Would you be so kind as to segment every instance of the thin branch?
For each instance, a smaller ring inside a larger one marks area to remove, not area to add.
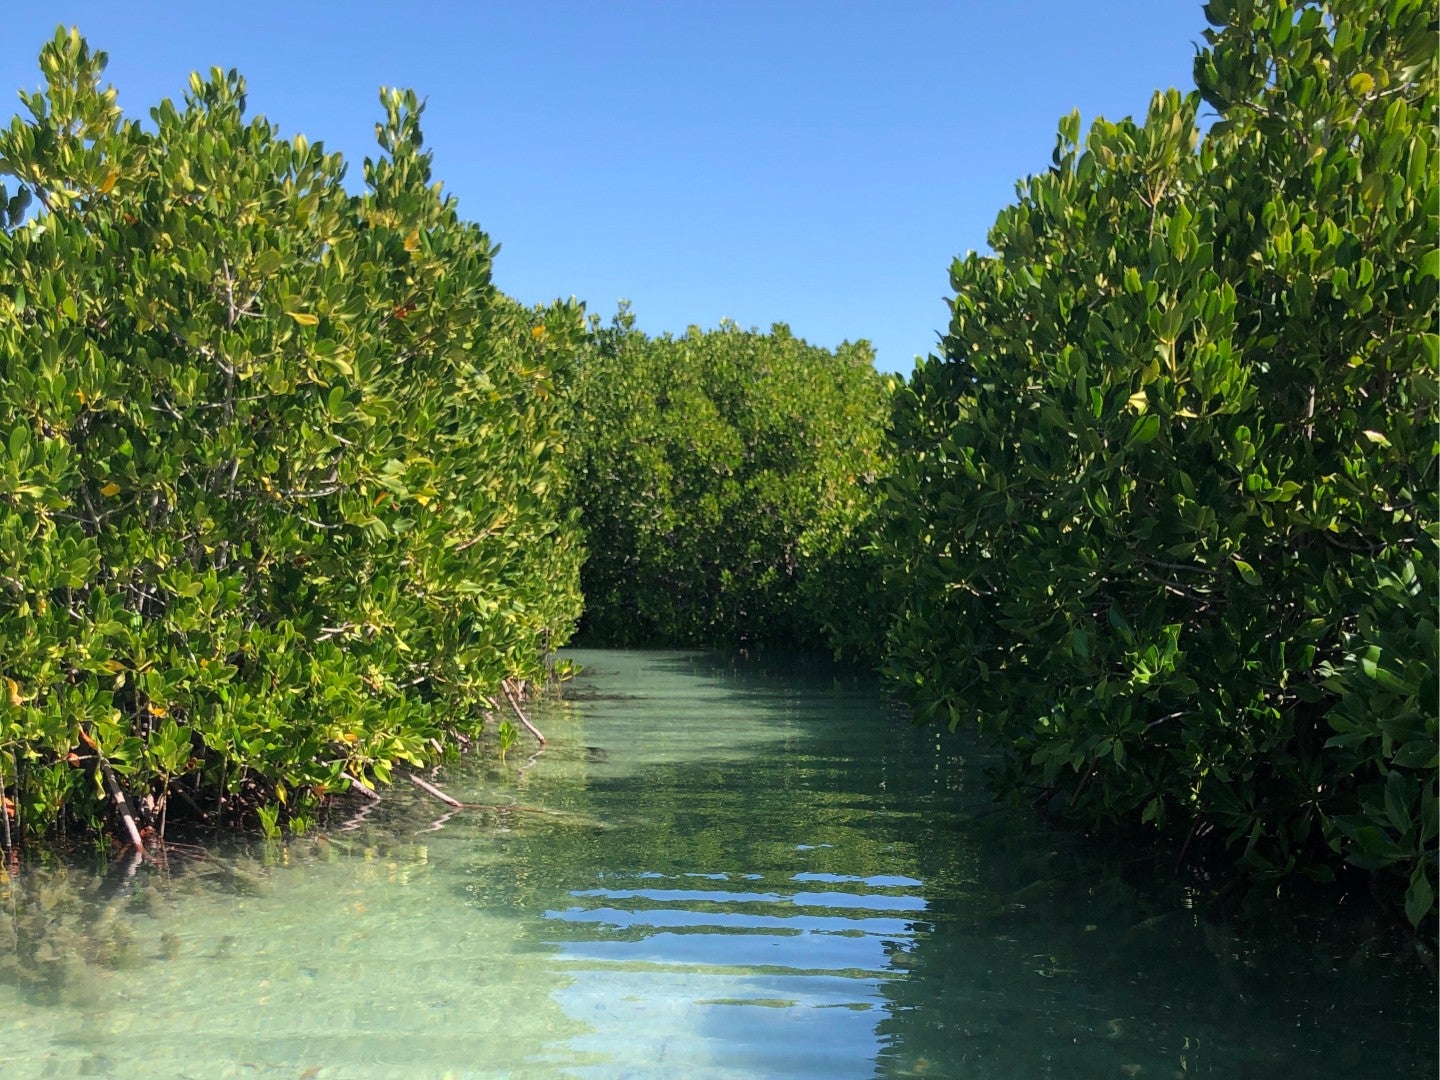
[[[319,499],[343,490],[344,485],[337,482],[321,488],[312,490],[289,489],[285,490],[280,490],[274,493],[282,497],[298,499]],[[259,494],[258,492],[248,492],[252,495]]]
[[[1146,561],[1151,565],[1180,572],[1195,572],[1210,575],[1214,573],[1213,568],[1200,564],[1188,564],[1178,563],[1147,557]]]
[[[222,258],[222,266],[225,282],[225,293],[227,308],[227,319],[226,323],[227,329],[233,327],[239,317],[234,297],[234,281],[227,258]]]
[[[5,794],[5,786],[3,770],[3,755],[0,755],[0,822],[3,822],[3,830],[4,850],[8,852],[13,848],[10,828],[9,811]],[[18,786],[17,787],[17,800],[19,795]]]
[[[1147,724],[1147,730],[1167,721],[1192,714],[1194,710],[1177,710],[1176,711],[1152,721]]]
[[[381,797],[376,790],[349,772],[340,774],[351,783],[352,788],[359,791],[375,802],[381,801]]]
[[[501,687],[514,712],[521,722],[537,739],[542,746],[546,744],[546,738],[530,721],[522,711],[507,681],[502,680]]]
[[[113,802],[125,825],[135,851],[143,857],[145,853],[144,843],[130,808],[127,798],[107,760],[95,745],[96,754],[104,783],[111,796]]]
[[[455,799],[428,782],[413,774],[407,774],[412,783],[446,804],[458,809],[465,808],[465,804]]]

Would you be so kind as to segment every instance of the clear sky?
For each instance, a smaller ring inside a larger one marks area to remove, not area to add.
[[[58,23],[73,24],[111,58],[108,74],[126,111],[143,119],[162,97],[181,99],[190,70],[235,66],[248,78],[250,111],[345,153],[358,180],[360,159],[373,151],[379,85],[411,86],[429,100],[424,125],[438,178],[501,247],[496,284],[527,303],[574,295],[608,320],[620,298],[630,298],[639,326],[652,334],[733,319],[744,326],[788,322],[796,334],[822,346],[867,337],[882,369],[909,372],[915,355],[931,352],[947,320],[948,268],[956,254],[983,249],[997,211],[1014,199],[1014,181],[1049,166],[1058,117],[1078,107],[1085,119],[1143,114],[1156,87],[1192,87],[1191,62],[1205,24],[1198,0],[887,0],[500,0],[461,2],[244,3],[53,0],[8,7],[0,43],[0,88],[9,104],[0,122],[20,108],[13,91],[42,84],[35,57]]]

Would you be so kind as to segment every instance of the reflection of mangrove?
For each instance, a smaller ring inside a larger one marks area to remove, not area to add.
[[[1331,913],[1313,903],[1286,906],[1177,875],[1121,845],[1101,846],[1025,811],[996,806],[984,785],[965,791],[960,780],[995,752],[963,737],[938,744],[915,739],[899,722],[891,740],[880,730],[867,741],[868,760],[832,770],[823,757],[809,758],[803,737],[759,752],[773,758],[712,775],[698,806],[682,801],[693,780],[645,786],[645,807],[697,855],[739,851],[742,858],[764,859],[767,845],[737,834],[722,813],[728,790],[774,790],[797,830],[836,847],[812,851],[818,867],[829,859],[864,862],[871,837],[891,861],[923,881],[929,908],[889,948],[892,977],[881,982],[888,1014],[878,1027],[886,1046],[879,1059],[885,1075],[927,1075],[937,1062],[1005,1075],[1060,1073],[1167,1076],[1180,1071],[1280,1077],[1310,1075],[1302,1052],[1309,1041],[1337,1046],[1338,1063],[1351,1071],[1361,1057],[1376,1075],[1424,1075],[1418,1064],[1434,1052],[1434,1033],[1413,1028],[1415,1017],[1433,1016],[1435,988],[1422,977],[1395,981],[1390,966],[1409,964],[1408,947],[1374,912]],[[751,664],[691,658],[673,662],[712,676],[758,709],[810,711],[817,703],[787,698]],[[1352,1021],[1353,1040],[1321,1039],[1354,1005],[1353,985],[1388,986],[1396,1001]],[[1252,1050],[1233,1045],[1236,1030],[1254,1032]],[[1135,1017],[1136,999],[1170,1005]],[[836,691],[864,686],[837,672]],[[714,820],[684,836],[696,813]],[[970,1047],[957,1061],[956,1043]]]
[[[236,1066],[294,1076],[308,1069],[436,1075],[484,1062],[502,1073],[523,1072],[532,1043],[525,1030],[563,1041],[588,1029],[564,1016],[551,996],[569,981],[538,966],[533,949],[517,949],[510,919],[477,919],[462,906],[445,904],[433,876],[452,872],[436,843],[416,842],[433,802],[418,797],[402,810],[397,799],[373,807],[366,829],[205,853],[167,844],[168,858],[147,859],[130,877],[128,862],[64,869],[32,867],[0,884],[0,1009],[19,1036],[6,1048],[5,1075],[121,1074],[117,1062],[182,1062],[186,1075],[217,1075]],[[479,827],[502,834],[505,819],[495,817]],[[502,1003],[489,999],[497,983],[510,987]],[[463,835],[448,853],[471,846]]]
[[[137,970],[149,964],[174,959],[175,938],[162,935],[160,952],[148,951],[134,930],[136,916],[164,917],[175,896],[222,888],[235,895],[250,895],[265,887],[265,868],[260,860],[228,860],[177,844],[171,846],[171,857],[140,867],[139,859],[125,858],[108,867],[97,861],[60,868],[35,866],[13,875],[0,870],[0,986],[12,986],[34,1004],[96,1005],[106,992],[95,974]]]
[[[161,934],[159,950],[145,948],[135,930],[137,918],[167,919],[173,907],[187,898],[218,895],[235,897],[260,896],[270,891],[272,875],[281,867],[295,870],[344,858],[424,865],[426,851],[405,838],[412,830],[406,816],[392,817],[369,827],[362,842],[352,843],[324,833],[283,844],[234,842],[226,849],[209,849],[174,841],[153,849],[144,861],[131,854],[107,864],[99,858],[73,858],[62,865],[31,864],[19,870],[0,869],[0,985],[16,986],[37,1004],[52,1004],[78,997],[87,1000],[93,992],[92,973],[140,969],[151,963],[174,959],[175,935]],[[220,956],[234,946],[234,940],[221,938],[215,947]],[[356,816],[361,820],[379,806],[368,802]],[[338,828],[358,832],[360,822],[352,818]]]
[[[644,657],[643,663],[669,682],[678,674],[700,685],[675,718],[666,714],[670,699],[638,693],[622,697],[591,692],[592,668],[565,689],[565,701],[608,741],[639,738],[658,755],[654,767],[635,763],[631,754],[617,771],[585,769],[610,757],[604,750],[570,742],[578,783],[559,797],[559,804],[583,817],[605,817],[613,825],[604,837],[606,874],[596,880],[593,834],[527,822],[525,830],[505,837],[507,882],[465,886],[471,902],[498,909],[589,910],[587,896],[598,886],[606,896],[626,880],[641,886],[710,870],[743,868],[764,879],[778,897],[774,902],[744,901],[741,921],[757,930],[777,919],[799,918],[799,925],[814,925],[794,873],[856,881],[904,873],[915,862],[912,778],[947,790],[955,783],[951,760],[937,770],[932,747],[897,722],[897,738],[868,738],[873,753],[860,765],[837,758],[832,723],[875,730],[875,709],[883,702],[873,681],[845,674],[826,661],[786,666],[789,682],[775,679],[776,664],[695,654]],[[702,713],[713,699],[729,714],[746,715],[765,741],[736,756],[726,744],[656,746],[655,735],[677,736],[691,722],[705,731]],[[573,925],[561,918],[540,929],[549,939],[592,940],[603,924],[603,941],[640,940],[657,932],[643,921],[653,904],[634,895],[622,899],[628,929],[584,919]],[[701,933],[717,916],[699,894],[665,917],[684,920],[668,933]],[[884,899],[881,887],[857,887],[857,911]],[[865,935],[855,924],[822,932],[839,936]],[[903,940],[886,963],[905,964]],[[628,669],[621,677],[646,686]]]
[[[471,754],[365,797],[336,801],[323,833],[279,843],[203,851],[169,843],[154,862],[33,869],[0,885],[0,985],[22,1005],[58,1006],[79,1030],[139,1009],[126,988],[205,982],[228,1008],[245,993],[236,972],[327,970],[357,990],[414,978],[411,1021],[443,1041],[444,1016],[424,1012],[438,977],[444,1001],[468,1009],[512,975],[523,988],[513,1012],[544,1019],[555,1061],[609,1064],[610,1008],[642,1012],[659,993],[684,1036],[725,1046],[735,1023],[829,1023],[885,1076],[990,1075],[1308,1075],[1300,1042],[1335,1048],[1333,1066],[1349,1075],[1423,1075],[1415,1064],[1435,1039],[1405,1019],[1433,1015],[1434,987],[1405,990],[1383,977],[1398,945],[1377,917],[1320,921],[1228,894],[1219,910],[1211,893],[1119,848],[1096,845],[1027,811],[995,807],[984,786],[962,782],[979,771],[973,744],[914,732],[898,714],[887,731],[873,685],[819,670],[773,682],[757,663],[680,655],[642,660],[659,678],[655,694],[587,698],[584,678],[535,713],[551,740],[522,761]],[[223,909],[228,898],[247,897],[255,927],[295,911],[291,937],[262,943]],[[318,882],[324,909],[293,907],[288,891]],[[1355,985],[1378,987],[1393,999],[1355,1010]],[[375,897],[412,882],[420,886],[387,911]],[[645,690],[633,657],[614,677]],[[405,954],[392,955],[397,926],[407,928]],[[699,694],[676,695],[677,676]],[[677,984],[690,997],[675,1010]]]
[[[879,1027],[888,1045],[880,1060],[883,1076],[923,1076],[929,1062],[942,1060],[982,1075],[1212,1075],[1294,1078],[1315,1075],[1305,1052],[1321,1042],[1338,1048],[1332,1066],[1352,1076],[1361,1061],[1373,1076],[1424,1075],[1422,1062],[1433,1055],[1434,1037],[1404,1020],[1433,1014],[1434,988],[1419,978],[1398,986],[1391,969],[1406,946],[1373,910],[1316,916],[1314,906],[1278,904],[1273,895],[1242,904],[1182,881],[1124,849],[1100,847],[1007,807],[925,825],[916,847],[932,901],[909,952],[907,976],[884,985],[890,1013]],[[1396,999],[1352,1019],[1355,985],[1387,987]],[[970,839],[973,857],[957,857],[953,837],[961,832]],[[1136,1016],[1136,1001],[1158,1005]],[[1354,1038],[1335,1037],[1348,1023]]]

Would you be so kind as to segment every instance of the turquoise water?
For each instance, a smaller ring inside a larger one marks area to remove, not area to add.
[[[1375,1077],[1434,1076],[1435,985],[1380,922],[1364,912],[1276,909],[1266,918],[1216,923],[1201,916],[1205,898],[1136,864],[990,801],[973,745],[911,728],[872,685],[820,671],[678,653],[578,652],[586,673],[566,687],[566,700],[534,709],[550,745],[517,744],[504,764],[478,756],[440,769],[435,781],[458,799],[511,809],[453,811],[404,785],[358,821],[336,816],[319,835],[220,852],[174,851],[166,865],[60,865],[30,870],[0,890],[0,1076],[383,1077]]]

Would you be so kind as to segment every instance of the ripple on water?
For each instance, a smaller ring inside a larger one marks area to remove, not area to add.
[[[1135,882],[1082,843],[990,806],[973,746],[912,730],[873,689],[832,673],[785,672],[682,653],[579,655],[610,673],[581,676],[576,703],[536,708],[546,750],[503,764],[476,756],[443,771],[441,786],[466,801],[515,804],[545,813],[456,814],[410,791],[393,790],[354,830],[165,867],[52,869],[0,885],[0,1076],[371,1078],[375,1077],[935,1077],[1104,1076],[1407,1077],[1434,1073],[1434,986],[1406,972],[1381,926],[1353,939],[1298,919],[1258,937],[1207,923],[1175,888]]]

